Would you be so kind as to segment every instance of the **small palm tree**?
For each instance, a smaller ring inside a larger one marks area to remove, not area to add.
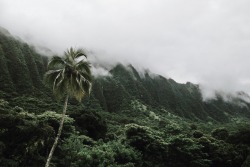
[[[90,65],[86,60],[87,57],[83,49],[77,49],[70,48],[64,53],[64,57],[55,56],[49,61],[48,66],[49,71],[45,73],[45,82],[53,88],[53,92],[58,99],[65,98],[62,116],[57,135],[55,139],[54,143],[50,151],[45,167],[49,167],[52,156],[56,147],[62,131],[64,121],[67,108],[68,98],[71,97],[75,97],[79,102],[87,94],[89,94],[91,90],[91,84],[92,80],[91,76]]]

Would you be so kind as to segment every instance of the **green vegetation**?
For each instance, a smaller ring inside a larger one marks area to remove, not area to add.
[[[249,111],[250,104],[243,100],[236,97],[229,101],[224,101],[222,97],[218,95],[215,99],[203,102],[199,87],[191,83],[179,84],[172,80],[156,75],[152,76],[148,71],[142,76],[131,66],[126,66],[119,64],[110,71],[110,76],[94,78],[93,82],[92,93],[81,103],[71,97],[68,101],[67,112],[65,116],[64,126],[51,162],[51,166],[58,167],[153,167],[240,167],[249,165],[250,147],[250,132]],[[48,58],[36,52],[34,48],[13,38],[7,31],[0,31],[0,167],[43,167],[57,133],[61,120],[62,101],[55,99],[50,88],[42,82],[43,76],[47,70]],[[64,96],[68,92],[59,95]]]

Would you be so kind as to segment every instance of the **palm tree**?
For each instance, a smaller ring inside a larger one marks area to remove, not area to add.
[[[59,127],[58,132],[53,145],[50,151],[45,167],[49,167],[52,156],[56,147],[62,131],[64,121],[67,108],[68,100],[69,97],[74,97],[80,102],[85,95],[90,93],[92,84],[91,85],[92,80],[91,76],[90,65],[86,60],[87,57],[83,49],[73,49],[72,47],[65,52],[64,53],[64,57],[55,56],[49,61],[48,66],[48,71],[45,75],[45,82],[53,88],[53,92],[58,99],[65,98],[62,116]]]

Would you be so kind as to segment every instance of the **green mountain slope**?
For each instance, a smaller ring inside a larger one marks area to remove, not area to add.
[[[199,86],[191,83],[180,84],[171,79],[167,79],[159,75],[155,75],[152,77],[147,73],[141,77],[132,65],[126,66],[119,64],[110,71],[111,76],[95,79],[94,95],[99,101],[104,110],[107,110],[111,112],[118,112],[124,110],[134,110],[130,107],[133,101],[138,101],[144,105],[151,108],[168,111],[168,112],[184,118],[195,120],[212,121],[227,122],[232,117],[239,116],[243,116],[250,117],[250,109],[249,111],[250,104],[243,100],[236,97],[231,101],[224,101],[222,97],[218,95],[216,99],[205,101],[202,100],[202,95]],[[240,102],[242,103],[237,103],[236,101]]]
[[[235,97],[233,101],[225,102],[221,96],[219,96],[215,99],[203,102],[201,92],[199,86],[191,83],[180,84],[171,79],[167,79],[158,75],[151,77],[149,73],[147,72],[141,77],[136,69],[132,65],[126,66],[119,64],[110,71],[111,76],[108,77],[96,78],[93,89],[93,98],[98,100],[103,109],[110,112],[118,112],[124,110],[132,110],[131,105],[134,101],[138,101],[148,107],[161,109],[184,118],[195,120],[214,121],[224,122],[229,121],[231,116],[243,116],[250,117],[250,104],[243,100]],[[42,79],[46,69],[46,62],[48,61],[46,57],[38,54],[33,48],[22,42],[18,41],[5,31],[1,30],[0,33],[0,50],[1,76],[0,80],[1,84],[1,90],[7,92],[14,91],[20,94],[30,92],[33,88],[40,89],[44,87]],[[239,101],[242,103],[234,103],[234,101]]]
[[[180,84],[171,79],[167,79],[159,75],[153,75],[147,71],[142,75],[131,65],[127,66],[119,64],[109,71],[111,75],[95,77],[91,95],[85,99],[82,104],[72,99],[69,100],[68,111],[62,136],[52,161],[53,166],[60,167],[79,167],[83,166],[92,167],[183,167],[241,167],[243,163],[247,165],[250,154],[250,125],[249,121],[250,113],[250,104],[241,98],[249,96],[241,91],[238,96],[232,96],[226,101],[219,93],[216,98],[208,101],[203,101],[199,86],[191,83]],[[37,53],[35,49],[22,41],[16,39],[6,30],[0,27],[0,167],[37,167],[44,166],[47,155],[55,137],[61,116],[62,103],[54,99],[51,91],[42,82],[49,57]]]
[[[42,88],[42,77],[45,72],[46,66],[44,59],[49,59],[36,53],[34,49],[23,42],[17,40],[5,31],[1,30],[0,33],[0,53],[1,61],[0,63],[4,66],[1,66],[2,70],[1,71],[1,80],[3,83],[1,89],[3,91],[14,91],[19,93],[23,93],[27,91],[32,90],[32,88]]]

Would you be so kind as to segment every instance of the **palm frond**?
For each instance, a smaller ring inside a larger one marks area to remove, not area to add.
[[[73,56],[74,52],[74,50],[71,46],[71,48],[64,52],[65,58],[66,56],[65,60],[71,62],[75,61],[74,60]]]
[[[59,81],[56,86],[58,86],[64,81],[65,75],[65,69],[66,68],[62,69],[61,74],[60,78],[61,77]]]
[[[92,84],[91,85],[92,79],[90,67],[90,64],[85,60],[80,60],[79,63],[76,59],[81,58],[79,57],[83,56],[87,58],[87,56],[84,50],[80,49],[76,50],[71,47],[66,51],[64,53],[64,57],[63,58],[58,56],[53,57],[49,63],[48,66],[50,70],[45,74],[45,80],[47,84],[51,86],[56,97],[60,99],[62,97],[66,94],[67,94],[72,97],[74,97],[79,101],[87,94],[89,94],[91,90]]]
[[[91,81],[90,83],[88,80],[84,80],[86,81],[82,82],[82,87],[86,93],[90,94],[92,87]]]
[[[67,88],[69,84],[67,79],[65,79],[61,81],[59,85],[58,83],[58,86],[56,86],[53,92],[55,96],[59,99],[63,98],[65,94],[68,94],[68,92]]]
[[[46,85],[53,87],[54,81],[56,77],[60,72],[62,70],[50,70],[46,72],[44,76],[44,81]]]
[[[89,74],[90,76],[91,74],[91,70],[90,69],[91,67],[89,62],[83,60],[79,61],[76,65],[76,68],[77,70],[85,72]]]
[[[48,66],[49,71],[50,69],[54,69],[63,67],[66,63],[63,59],[64,58],[57,56],[53,56],[55,57],[51,57],[53,58],[49,61]]]
[[[83,88],[82,89],[80,81],[76,78],[75,79],[76,82],[74,82],[75,84],[74,90],[72,92],[75,94],[73,95],[78,101],[82,101],[80,100],[85,96],[85,92]]]
[[[85,81],[86,80],[90,82],[92,82],[92,76],[89,74],[85,72],[79,72],[79,76],[80,75],[82,80]]]
[[[56,77],[55,77],[53,85],[53,91],[57,90],[56,89],[56,87],[58,87],[62,77],[62,70],[60,70],[60,71]]]
[[[87,55],[85,50],[81,49],[77,49],[75,53],[74,54],[74,59],[76,59],[82,56],[85,56],[83,57],[87,58]]]

